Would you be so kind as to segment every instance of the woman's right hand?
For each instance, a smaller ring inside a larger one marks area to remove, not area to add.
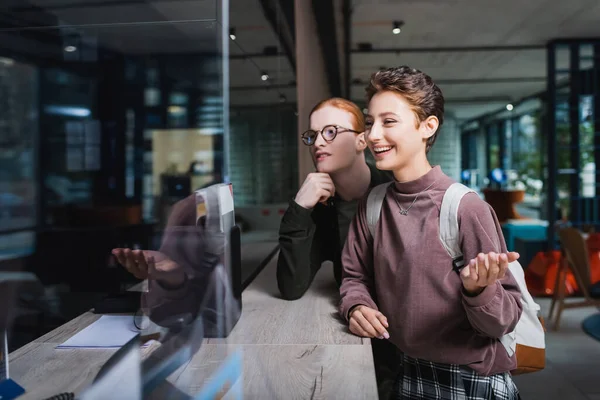
[[[353,308],[350,314],[349,324],[349,328],[352,333],[358,336],[372,338],[384,339],[389,339],[389,334],[387,330],[389,326],[387,319],[382,313],[369,307],[362,305],[360,305]]]
[[[335,194],[335,187],[328,173],[309,173],[307,176],[302,186],[298,192],[295,198],[296,203],[302,207],[308,209],[312,209],[318,202],[324,202]]]

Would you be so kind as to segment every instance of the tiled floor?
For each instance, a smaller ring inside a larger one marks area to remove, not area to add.
[[[551,325],[546,335],[547,357],[547,364],[546,369],[540,372],[515,377],[514,379],[521,393],[523,400],[600,400],[600,343],[584,333],[581,327],[581,323],[585,317],[599,312],[596,308],[591,307],[587,308],[566,310],[562,314],[559,331],[553,331]],[[537,299],[542,308],[542,317],[547,318],[550,303],[550,299]]]

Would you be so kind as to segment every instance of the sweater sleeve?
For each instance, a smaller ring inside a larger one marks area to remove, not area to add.
[[[340,293],[341,297],[339,310],[342,317],[348,320],[348,315],[352,308],[358,305],[364,305],[377,310],[378,308],[374,300],[373,251],[373,239],[370,234],[366,218],[366,203],[367,195],[359,203],[358,210],[350,226],[346,242],[342,252],[342,283],[340,289]]]
[[[313,218],[313,210],[306,209],[291,200],[281,222],[279,232],[279,241],[280,251],[277,266],[277,284],[283,299],[294,300],[303,296],[310,286],[321,265],[319,261],[320,248],[322,240],[319,236],[319,229]]]
[[[505,277],[486,287],[478,296],[470,297],[463,293],[463,304],[470,322],[474,329],[483,335],[494,338],[499,338],[514,330],[522,312],[521,297],[518,285],[511,273],[507,271]],[[493,209],[476,195],[471,193],[466,195],[462,200],[458,211],[459,233],[462,252],[466,264],[480,253],[486,254],[493,251],[498,253],[507,251],[500,225]]]

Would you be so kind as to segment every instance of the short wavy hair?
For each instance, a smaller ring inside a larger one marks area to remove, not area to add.
[[[435,84],[430,76],[419,70],[405,66],[398,67],[381,70],[372,74],[369,85],[366,87],[367,99],[369,102],[375,94],[380,92],[389,91],[397,93],[403,96],[411,106],[417,121],[417,126],[424,121],[430,116],[436,116],[439,121],[439,126],[436,132],[427,140],[426,151],[428,153],[435,142],[444,120],[444,97],[439,87]]]

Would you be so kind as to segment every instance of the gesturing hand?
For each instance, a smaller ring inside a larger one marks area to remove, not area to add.
[[[161,252],[146,250],[133,250],[126,248],[115,248],[112,252],[120,264],[138,279],[155,279],[168,286],[175,287],[184,283],[185,279],[185,274],[182,268],[174,261]]]
[[[350,312],[349,327],[350,331],[357,336],[382,339],[384,338],[389,339],[389,334],[386,329],[389,327],[386,317],[382,313],[378,311],[363,305],[358,305]]]
[[[506,275],[509,263],[517,260],[520,256],[517,252],[502,253],[498,254],[494,252],[486,254],[481,253],[475,258],[470,260],[469,264],[462,269],[460,274],[464,289],[469,295],[477,295],[487,286],[493,284],[496,280],[501,279]]]
[[[335,194],[335,187],[328,173],[309,173],[302,186],[298,192],[295,198],[296,203],[307,209],[311,209],[319,202],[324,202]]]

